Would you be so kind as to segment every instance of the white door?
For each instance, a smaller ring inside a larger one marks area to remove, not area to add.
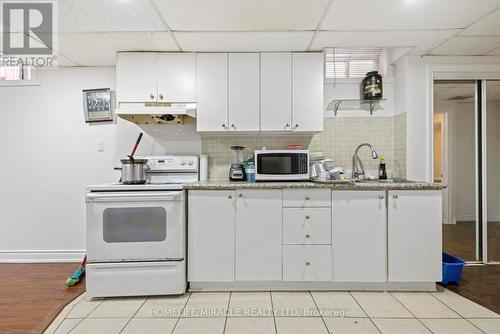
[[[259,87],[260,83],[259,74],[259,53],[230,53],[229,56],[229,121],[229,131],[259,131],[259,118],[260,98]]]
[[[185,258],[185,223],[183,191],[173,191],[171,192],[100,192],[87,194],[86,203],[87,254],[89,262],[109,262],[155,260],[180,260]]]
[[[282,190],[250,190],[244,189],[236,191],[237,196],[236,207],[236,280],[243,281],[253,281],[282,280]]]
[[[196,57],[194,53],[158,53],[158,101],[163,102],[196,102]]]
[[[333,205],[333,280],[341,282],[385,282],[387,278],[387,223],[385,191],[332,191]]]
[[[149,102],[157,100],[157,53],[131,52],[122,52],[117,55],[116,74],[116,93],[118,102]]]
[[[261,84],[261,131],[291,131],[291,86],[292,84],[291,53],[262,53],[260,58]]]
[[[433,282],[441,281],[442,269],[442,246],[441,242],[442,234],[442,191],[405,191],[388,191],[388,280],[398,282],[416,282],[420,281]]]
[[[323,131],[323,92],[324,88],[323,83],[323,53],[292,53],[292,131]]]
[[[189,191],[188,200],[188,281],[208,282],[211,281],[234,281],[235,225],[235,191],[225,191],[201,190],[199,191]]]
[[[197,63],[197,131],[228,131],[228,58],[227,53],[196,53]]]

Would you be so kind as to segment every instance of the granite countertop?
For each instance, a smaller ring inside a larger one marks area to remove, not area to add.
[[[202,181],[185,184],[184,188],[188,190],[223,190],[246,189],[312,189],[310,188],[341,190],[440,190],[446,188],[445,184],[406,181],[382,182],[373,181],[363,182],[345,182],[341,183],[335,182],[259,182],[253,183],[241,182],[237,182],[226,180],[211,180],[209,181]]]

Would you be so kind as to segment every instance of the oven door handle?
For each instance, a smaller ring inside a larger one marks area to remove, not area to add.
[[[164,201],[178,201],[182,199],[182,192],[146,192],[142,193],[88,193],[86,196],[86,202],[94,202],[92,203],[101,202],[141,202]]]

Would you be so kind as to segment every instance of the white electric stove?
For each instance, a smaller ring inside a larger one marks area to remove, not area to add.
[[[126,185],[118,183],[88,186],[86,196],[87,224],[87,296],[92,297],[180,294],[186,292],[186,239],[185,202],[183,184],[199,181],[199,160],[197,156],[148,156],[148,182],[142,185]]]

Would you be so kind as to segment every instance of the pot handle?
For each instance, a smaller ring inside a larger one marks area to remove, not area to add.
[[[122,168],[120,167],[114,167],[114,170],[122,170]]]

